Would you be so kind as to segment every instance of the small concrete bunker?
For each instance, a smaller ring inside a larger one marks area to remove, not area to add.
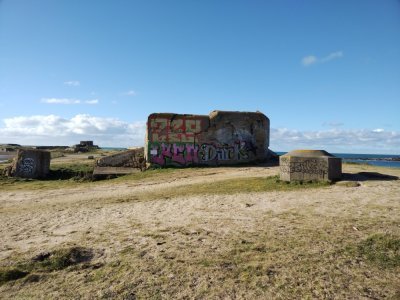
[[[280,156],[279,163],[280,161],[280,179],[286,181],[330,181],[339,180],[342,175],[342,163],[341,158],[336,157],[323,150],[294,150],[284,155]]]
[[[162,113],[155,113],[148,116],[145,147],[145,157],[147,165],[160,167],[173,166],[182,167],[196,165],[229,165],[267,160],[270,154],[269,148],[269,129],[270,123],[268,118],[260,112],[241,112],[213,111],[208,115],[197,115]]]
[[[37,150],[33,149],[29,150],[25,150],[19,149],[14,160],[11,169],[11,176],[15,177],[30,178],[44,178],[48,175],[50,168],[50,161],[51,157],[50,152],[41,150]]]

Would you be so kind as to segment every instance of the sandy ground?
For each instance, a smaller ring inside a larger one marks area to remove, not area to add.
[[[169,188],[177,188],[191,184],[212,182],[231,178],[250,177],[259,177],[275,175],[278,171],[276,167],[246,167],[244,168],[217,168],[200,170],[196,173],[166,179],[160,182],[151,180],[142,182],[107,183],[76,188],[45,190],[0,192],[0,204],[1,210],[0,221],[3,225],[0,229],[2,240],[0,247],[0,260],[4,259],[13,252],[33,252],[52,248],[60,244],[80,239],[91,232],[96,233],[106,230],[111,225],[117,225],[123,227],[126,220],[137,222],[152,229],[154,223],[161,223],[165,226],[184,226],[195,217],[201,218],[201,215],[212,209],[216,204],[218,208],[221,202],[230,202],[231,196],[212,196],[190,197],[186,199],[154,199],[153,201],[135,202],[127,204],[107,204],[116,199],[134,197],[138,194]],[[236,202],[248,201],[248,195],[236,195]],[[221,216],[223,219],[237,213],[234,209],[230,210],[227,203],[227,216]]]
[[[154,179],[111,182],[104,181],[75,188],[57,189],[4,191],[0,191],[0,264],[7,265],[14,257],[31,257],[36,254],[69,245],[78,245],[101,249],[101,255],[95,259],[104,262],[110,261],[119,253],[131,245],[134,241],[136,245],[148,245],[149,241],[144,233],[165,232],[172,231],[176,228],[185,228],[189,231],[212,233],[213,239],[206,235],[201,243],[214,249],[224,237],[231,238],[241,232],[257,233],[260,229],[260,220],[265,220],[266,215],[298,212],[323,218],[355,218],[366,214],[365,207],[380,208],[367,210],[371,218],[385,218],[385,222],[393,221],[400,233],[400,180],[369,179],[355,174],[359,172],[378,172],[385,175],[400,176],[400,170],[367,166],[345,165],[346,178],[360,183],[359,187],[349,187],[338,184],[316,190],[311,190],[220,195],[198,195],[166,199],[162,197],[143,201],[136,196],[168,188],[178,189],[189,184],[216,182],[233,178],[262,177],[279,174],[279,167],[208,168],[162,180]],[[275,224],[275,229],[285,234],[285,227]],[[358,232],[356,221],[352,226]]]
[[[232,178],[269,176],[278,174],[278,167],[239,167],[237,168],[219,168],[205,169],[182,177],[166,179],[160,182],[151,180],[138,182],[106,183],[75,188],[47,190],[23,191],[2,191],[0,195],[0,234],[1,238],[0,249],[0,261],[15,253],[37,252],[46,249],[50,249],[64,243],[78,241],[105,231],[112,225],[123,232],[126,222],[136,222],[149,229],[172,226],[186,226],[197,220],[208,220],[209,224],[222,232],[232,230],[236,226],[243,226],[249,228],[267,211],[286,211],[312,205],[322,214],[345,214],[347,206],[370,204],[378,205],[393,202],[399,205],[400,193],[400,180],[361,180],[359,188],[338,186],[335,185],[318,191],[310,190],[290,192],[275,192],[227,195],[206,195],[172,199],[155,199],[151,201],[131,201],[121,204],[118,199],[135,199],[136,195],[168,188],[177,188],[191,184],[213,182]],[[349,174],[361,171],[377,171],[389,175],[400,175],[400,170],[369,167],[348,166],[343,170]],[[245,205],[251,201],[251,207],[244,209]],[[225,226],[225,219],[230,221],[229,226]],[[354,198],[359,200],[354,204]],[[399,218],[398,214],[392,218]],[[110,245],[111,249],[117,245]]]

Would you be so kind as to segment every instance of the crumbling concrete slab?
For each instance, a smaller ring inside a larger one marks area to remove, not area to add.
[[[93,175],[112,175],[127,174],[137,172],[145,169],[146,166],[144,158],[144,148],[140,148],[136,149],[133,149],[121,152],[115,154],[100,158],[96,159]]]
[[[280,157],[280,179],[286,181],[330,181],[339,180],[342,175],[342,163],[341,158],[336,157],[323,150],[294,150]]]
[[[44,178],[48,175],[50,168],[50,161],[51,157],[50,152],[46,151],[33,149],[25,150],[19,149],[11,167],[10,175],[14,177],[31,178],[33,179],[38,178]]]
[[[154,113],[148,117],[145,148],[145,154],[146,162],[151,166],[158,166],[162,167],[171,166],[181,167],[199,165],[230,165],[242,163],[249,163],[259,161],[265,161],[269,156],[269,119],[260,112],[240,112],[212,111],[209,116],[165,113]]]

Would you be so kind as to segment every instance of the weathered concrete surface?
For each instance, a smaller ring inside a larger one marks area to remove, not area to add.
[[[44,178],[48,175],[50,167],[50,161],[51,157],[50,152],[41,150],[25,150],[19,149],[15,158],[12,165],[10,175],[14,177],[31,178]]]
[[[240,112],[212,111],[209,116],[203,115],[194,115],[163,113],[154,113],[148,117],[145,148],[145,157],[148,164],[162,167],[167,166],[214,165],[225,165],[263,161],[267,160],[269,153],[269,119],[260,112]]]
[[[286,181],[324,181],[339,180],[342,175],[342,163],[341,159],[334,156],[323,150],[294,150],[280,157],[280,179]]]
[[[121,152],[111,155],[97,159],[95,165],[93,175],[103,175],[122,174],[126,174],[144,170],[146,166],[144,158],[144,148],[139,148]]]

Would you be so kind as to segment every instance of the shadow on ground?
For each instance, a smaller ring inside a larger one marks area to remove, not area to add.
[[[376,172],[360,172],[355,174],[349,173],[343,173],[342,176],[342,180],[345,181],[356,181],[360,182],[365,181],[375,181],[373,180],[382,181],[387,181],[398,180],[399,178],[400,177],[384,174],[383,174]]]

